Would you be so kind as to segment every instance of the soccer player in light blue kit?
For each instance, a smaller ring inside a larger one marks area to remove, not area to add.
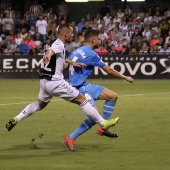
[[[100,67],[101,68],[107,73],[110,75],[123,79],[129,82],[133,82],[133,78],[128,76],[123,75],[108,66],[101,60],[99,56],[93,49],[94,47],[99,45],[100,43],[100,39],[98,31],[94,30],[88,30],[85,34],[85,45],[79,48],[74,51],[69,55],[68,59],[73,61],[76,62],[83,63],[87,66],[81,68],[70,65],[69,72],[69,83],[74,87],[78,89],[82,94],[86,96],[86,99],[90,102],[93,107],[97,108],[96,100],[106,100],[104,104],[103,111],[103,118],[105,119],[109,119],[115,107],[118,96],[116,93],[104,87],[98,85],[92,84],[87,84],[86,80],[93,70],[94,66]],[[70,151],[74,151],[75,149],[74,145],[75,141],[76,138],[88,130],[94,125],[96,124],[94,120],[90,118],[86,118],[80,125],[73,133],[68,136],[67,135],[63,141]],[[102,136],[112,137],[118,137],[117,135],[110,132],[99,127],[96,133]]]

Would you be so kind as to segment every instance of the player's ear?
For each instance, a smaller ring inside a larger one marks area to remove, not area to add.
[[[92,39],[92,44],[94,44],[94,39]]]

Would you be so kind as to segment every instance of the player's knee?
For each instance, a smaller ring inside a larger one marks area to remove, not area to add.
[[[110,100],[113,101],[117,101],[118,99],[118,94],[114,92],[110,95]]]

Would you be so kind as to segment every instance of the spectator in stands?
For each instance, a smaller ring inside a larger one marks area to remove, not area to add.
[[[115,51],[118,53],[116,54],[121,54],[123,50],[123,46],[121,42],[122,41],[118,41],[116,46],[115,47]]]
[[[17,47],[15,52],[12,54],[17,55],[22,55],[22,54],[19,47]]]
[[[98,26],[97,22],[94,22],[94,19],[91,19],[89,22],[89,26],[93,29],[95,26],[96,23]]]
[[[38,55],[42,55],[42,57],[45,53],[43,49],[44,48],[40,48],[37,54]]]
[[[6,13],[6,17],[2,19],[2,24],[5,25],[6,29],[7,32],[8,30],[8,33],[12,30],[14,29],[14,23],[12,18],[10,18],[10,14],[8,13]]]
[[[39,5],[37,0],[35,0],[31,6],[29,7],[29,11],[33,12],[34,14],[34,16],[38,16],[43,12],[43,8],[40,4]]]
[[[169,28],[169,24],[164,15],[162,15],[161,20],[159,22],[159,26],[161,33],[161,38],[162,36],[165,40],[168,35]]]
[[[73,21],[72,20],[71,25],[73,29],[73,32],[74,36],[73,41],[77,36],[78,38],[79,33],[78,32],[78,26],[77,26],[75,21]]]
[[[27,30],[24,28],[22,28],[20,32],[20,37],[24,40],[25,40],[28,34]]]
[[[107,30],[110,31],[114,29],[115,25],[114,21],[113,23],[113,18],[110,18],[110,21],[107,27]]]
[[[12,18],[12,14],[16,11],[13,10],[11,5],[7,6],[7,7],[4,12],[5,16],[8,12],[10,18]]]
[[[164,39],[161,37],[160,36],[159,41],[157,44],[159,50],[161,50],[163,47],[164,43]]]
[[[122,45],[129,46],[130,46],[130,38],[127,34],[127,31],[125,29],[122,33],[122,37],[119,39],[122,41]]]
[[[51,43],[51,39],[49,38],[47,38],[45,45],[43,47],[43,51],[46,52],[50,47]]]
[[[12,55],[13,53],[12,48],[11,50],[11,45],[9,43],[6,48],[3,50],[3,54],[8,55]]]
[[[142,45],[141,49],[140,49],[138,54],[141,55],[148,55],[149,53],[149,49],[147,45],[148,44],[142,44]]]
[[[132,36],[131,43],[131,45],[135,45],[136,44],[138,39],[141,38],[141,33],[139,32],[139,28],[137,26],[134,30],[134,32]]]
[[[51,21],[53,22],[48,23],[47,32],[48,38],[52,36],[56,36],[56,25],[55,21]]]
[[[15,40],[16,36],[16,35],[12,29],[9,34],[10,34],[10,36],[11,40]]]
[[[145,36],[147,39],[148,40],[152,39],[151,38],[151,32],[149,26],[145,26],[144,29],[143,33],[142,31],[142,36]]]
[[[129,51],[129,55],[138,55],[138,53],[135,47],[131,47],[131,50]]]
[[[28,45],[30,50],[29,49],[29,54],[35,54],[35,43],[31,36],[32,35],[28,35],[25,41],[25,45],[26,43]]]
[[[35,13],[31,12],[30,13],[29,17],[28,15],[28,20],[27,21],[30,26],[32,25],[35,26],[38,19],[38,17],[33,14]]]
[[[35,52],[39,51],[40,48],[43,48],[43,44],[44,46],[42,38],[38,32],[36,32],[34,40],[36,48],[35,50],[37,51]]]
[[[95,49],[96,53],[98,53],[100,55],[104,55],[108,54],[108,52],[104,45],[105,44],[101,44],[100,43],[99,48]]]
[[[50,7],[47,14],[47,17],[53,16],[53,19],[56,24],[57,21],[57,16],[54,11],[52,7]]]
[[[119,8],[117,14],[118,18],[120,18],[122,20],[124,16],[124,11],[123,13],[122,9]]]
[[[68,17],[67,19],[69,12],[69,8],[65,2],[64,0],[61,0],[57,8],[58,20],[59,23],[62,19],[66,21],[67,21]]]
[[[91,22],[90,21],[92,18],[90,13],[87,13],[85,17],[85,21]]]
[[[66,49],[65,47],[66,51],[66,55],[69,55],[73,50],[73,44],[71,43],[66,43]]]
[[[112,18],[109,12],[107,12],[105,16],[104,15],[103,19],[105,22],[105,26],[107,27],[110,22],[111,17]]]
[[[124,45],[123,44],[123,49],[121,53],[121,55],[125,55],[129,54],[129,47]]]
[[[159,43],[160,41],[156,33],[153,37],[153,39],[151,39],[150,43],[150,47],[152,47]]]
[[[18,23],[18,17],[16,16],[16,12],[12,13],[13,27],[13,31],[16,32],[16,30],[17,32],[16,27]]]
[[[121,19],[117,17],[119,16],[116,14],[115,13],[113,21],[114,23],[118,23],[118,25],[121,21]]]
[[[98,25],[101,23],[101,19],[102,17],[100,13],[98,13],[100,12],[96,13],[96,15],[94,19],[94,22],[98,24]]]
[[[155,18],[153,16],[152,21],[150,25],[150,27],[151,29],[156,31],[157,34],[159,30],[159,24],[157,23]]]
[[[150,48],[150,54],[152,55],[156,55],[160,54],[159,50],[157,45],[154,45],[154,46]]]
[[[77,26],[78,28],[78,33],[81,34],[82,33],[82,29],[86,26],[85,22],[85,18],[81,18],[81,21],[79,22]]]
[[[13,54],[15,52],[18,46],[15,41],[16,40],[12,40],[11,49]]]
[[[152,16],[148,14],[150,13],[148,12],[146,12],[144,20],[144,25],[146,23],[151,24],[152,20]]]
[[[126,22],[126,20],[122,20],[120,24],[119,25],[119,29],[121,32],[126,31],[128,30],[128,26]]]
[[[79,37],[77,37],[74,39],[76,40],[71,43],[72,45],[73,50],[74,50],[80,47],[81,45],[81,43],[79,41]]]
[[[16,28],[17,32],[21,32],[21,30],[25,29],[25,32],[28,32],[30,26],[27,24],[25,19],[20,19],[22,20],[17,20],[19,21],[17,25],[16,24]]]
[[[99,32],[99,36],[102,44],[105,44],[107,39],[107,35],[108,36],[104,29],[104,27],[101,27],[100,31]]]
[[[170,30],[169,28],[168,35],[165,40],[165,43],[168,44],[170,39]]]
[[[85,27],[82,28],[82,31],[87,30],[85,31],[92,29],[89,25],[89,22],[87,20],[85,23]]]
[[[144,24],[142,21],[141,17],[139,15],[136,19],[136,21],[133,26],[135,28],[133,29],[138,28],[140,32],[143,28]]]
[[[12,43],[12,41],[10,35],[6,36],[6,39],[5,39],[3,44],[6,49],[7,45],[11,45]]]
[[[22,40],[21,45],[20,43],[19,48],[22,54],[28,54],[30,49],[29,47],[25,42],[25,40]]]
[[[168,49],[168,45],[166,44],[164,44],[162,49],[160,50],[160,54],[163,55],[169,55],[170,53],[170,49]]]
[[[117,53],[116,49],[115,51],[115,46],[113,45],[112,44],[111,49],[109,52],[109,55],[116,55]]]
[[[107,39],[106,44],[105,46],[107,51],[110,52],[111,50],[111,48],[113,44],[112,45],[112,41],[109,37],[109,39]]]
[[[47,42],[46,41],[47,31],[47,27],[48,25],[46,20],[44,20],[42,13],[39,17],[39,19],[36,23],[37,32],[40,34],[43,40],[43,43]]]
[[[20,45],[23,39],[23,37],[22,39],[20,33],[18,33],[15,39],[16,44],[19,45]]]
[[[29,30],[28,31],[29,34],[31,34],[31,38],[33,38],[34,40],[36,31],[35,25],[31,25]]]

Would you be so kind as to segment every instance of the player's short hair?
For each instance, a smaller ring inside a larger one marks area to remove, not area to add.
[[[70,25],[66,23],[67,24],[62,24],[59,26],[58,33],[59,35],[63,30],[67,29],[70,29]]]
[[[84,37],[85,41],[89,41],[90,38],[96,36],[100,35],[99,34],[99,31],[93,29],[89,29],[91,30],[87,30],[85,33],[85,36]]]

